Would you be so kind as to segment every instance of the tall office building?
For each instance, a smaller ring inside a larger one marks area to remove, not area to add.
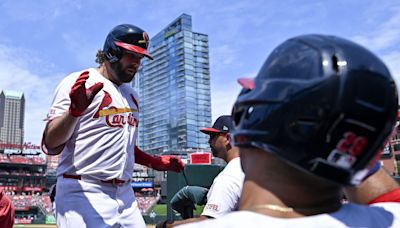
[[[4,149],[16,149],[17,144],[21,149],[23,144],[24,138],[24,123],[25,103],[25,99],[23,93],[14,91],[6,91],[4,90],[0,92],[0,143]]]
[[[143,60],[142,67],[133,84],[140,97],[139,146],[147,152],[155,154],[166,153],[182,153],[186,151],[209,148],[207,136],[199,131],[200,128],[209,127],[211,123],[211,106],[208,37],[207,35],[192,31],[192,20],[190,15],[184,13],[151,39],[149,50],[154,60]]]

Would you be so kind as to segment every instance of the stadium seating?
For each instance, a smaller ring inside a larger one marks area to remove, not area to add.
[[[136,199],[138,203],[138,206],[142,214],[148,213],[146,212],[158,201],[158,197],[150,196],[136,196]]]

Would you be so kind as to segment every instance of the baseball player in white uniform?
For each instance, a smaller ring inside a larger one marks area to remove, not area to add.
[[[241,168],[238,149],[232,145],[231,137],[230,133],[233,129],[232,120],[231,116],[223,115],[216,120],[212,128],[204,128],[200,131],[210,136],[209,143],[214,157],[218,157],[226,161],[227,163],[226,167],[217,175],[212,184],[207,195],[207,202],[201,215],[210,218],[216,218],[238,209],[239,203],[239,199],[242,189],[244,178],[244,174]]]
[[[322,35],[305,35],[290,39],[277,47],[269,56],[255,79],[240,80],[243,88],[234,105],[232,113],[236,130],[232,132],[235,146],[239,147],[242,166],[245,176],[240,202],[240,210],[217,219],[189,224],[181,227],[372,227],[400,227],[400,204],[396,198],[396,187],[382,187],[370,183],[363,187],[363,181],[380,156],[380,153],[395,124],[398,106],[398,96],[395,83],[384,63],[377,57],[366,49],[350,41],[337,37]],[[361,186],[362,191],[354,191],[351,198],[358,198],[357,194],[371,205],[351,203],[342,204],[343,186]],[[382,195],[371,202],[368,197]],[[380,183],[393,183],[393,180],[387,182],[381,178]],[[365,190],[374,194],[364,194]],[[388,191],[385,197],[384,188]]]
[[[105,42],[103,50],[99,52],[97,61],[101,64],[99,68],[90,68],[67,76],[57,87],[52,105],[47,117],[48,121],[43,135],[42,146],[43,151],[50,155],[61,154],[61,159],[57,170],[56,201],[57,227],[146,227],[141,215],[130,183],[135,162],[160,170],[170,170],[179,172],[185,167],[179,158],[172,156],[151,156],[143,152],[135,145],[137,137],[140,109],[137,94],[127,82],[131,81],[137,71],[142,57],[152,58],[147,51],[149,38],[143,30],[133,25],[124,24],[117,26],[110,31]]]
[[[213,156],[218,157],[226,161],[227,163],[226,167],[216,176],[207,194],[207,202],[200,217],[188,219],[180,221],[165,221],[156,227],[171,227],[187,223],[213,218],[217,218],[238,209],[239,199],[242,189],[244,178],[244,174],[241,168],[238,148],[233,146],[231,139],[230,132],[233,128],[232,119],[230,115],[224,115],[219,117],[211,128],[202,128],[200,131],[210,136],[209,142]]]

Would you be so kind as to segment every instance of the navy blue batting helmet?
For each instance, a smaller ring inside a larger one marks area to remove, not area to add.
[[[360,183],[378,157],[381,150],[392,131],[396,120],[398,105],[398,97],[395,83],[384,63],[372,53],[358,44],[338,37],[321,35],[305,35],[290,39],[278,46],[269,56],[254,80],[248,79],[239,80],[243,87],[234,105],[232,115],[235,126],[233,133],[235,145],[241,147],[257,147],[274,154],[292,165],[324,178],[346,185],[356,185]]]
[[[147,51],[149,44],[149,38],[146,32],[140,28],[136,26],[128,24],[122,24],[113,28],[109,33],[104,44],[103,51],[107,60],[112,63],[118,61],[122,56],[122,49],[123,49],[144,55],[150,59],[153,59],[151,55]]]

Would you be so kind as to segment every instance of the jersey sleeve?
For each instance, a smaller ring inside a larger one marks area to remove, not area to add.
[[[242,184],[240,179],[233,176],[227,175],[222,175],[224,176],[217,177],[211,187],[207,195],[207,203],[203,210],[202,215],[215,218],[219,217],[237,209],[239,199],[241,192],[241,188]]]
[[[386,193],[381,195],[376,198],[368,203],[369,204],[373,204],[383,202],[395,202],[400,203],[400,188],[398,188]]]
[[[51,107],[47,115],[45,120],[50,121],[57,117],[62,116],[69,108],[70,104],[70,100],[69,93],[72,87],[72,76],[68,76],[70,77],[65,78],[57,87],[55,91],[54,97],[52,102]]]
[[[69,93],[76,78],[77,77],[73,78],[72,79],[73,75],[70,75],[62,80],[58,86],[57,86],[55,91],[54,93],[54,97],[49,111],[46,116],[44,120],[48,122],[56,118],[57,117],[62,116],[69,108],[70,104],[70,100]],[[47,148],[44,142],[44,131],[43,133],[41,143],[41,147],[42,151],[46,154],[48,154],[52,152],[51,150]]]

